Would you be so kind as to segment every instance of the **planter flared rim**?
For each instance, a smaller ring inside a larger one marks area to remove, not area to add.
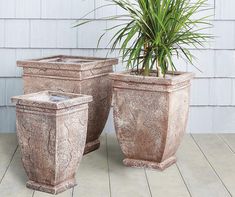
[[[106,66],[110,66],[118,64],[118,59],[114,58],[101,58],[97,57],[79,56],[61,55],[57,55],[55,56],[50,56],[41,58],[25,60],[21,60],[17,61],[17,66],[20,67],[39,68],[37,67],[48,69],[52,69],[59,70],[57,69],[64,70],[74,70],[81,71],[101,68]],[[68,62],[60,61],[53,61],[53,59],[67,59],[81,60],[84,60],[82,61],[66,61]]]
[[[43,91],[35,93],[34,93],[17,96],[12,97],[11,100],[14,103],[18,105],[36,107],[48,109],[62,109],[67,108],[92,102],[93,99],[92,96],[88,95],[81,94],[67,93],[55,91]],[[53,96],[57,96],[57,97],[61,96],[61,98],[63,97],[66,99],[59,101],[53,101],[46,98],[45,96],[48,96],[48,98]]]
[[[132,82],[144,84],[149,84],[168,85],[175,85],[182,82],[191,80],[192,79],[195,77],[195,74],[191,72],[188,72],[174,71],[174,75],[173,72],[166,73],[172,76],[171,78],[161,78],[153,76],[146,76],[134,75],[130,74],[131,70],[127,70],[129,71],[125,71],[114,73],[109,73],[109,76],[112,80],[117,81]]]

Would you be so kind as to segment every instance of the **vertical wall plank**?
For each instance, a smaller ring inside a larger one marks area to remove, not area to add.
[[[29,20],[6,20],[5,23],[5,47],[13,47],[17,48],[19,47],[26,48],[30,46],[29,39],[29,27],[30,23]]]
[[[14,77],[18,75],[18,74],[15,61],[16,61],[16,53],[15,49],[10,49],[0,48],[0,55],[1,59],[0,64],[0,77]]]
[[[77,44],[77,37],[76,39],[77,30],[76,28],[72,28],[73,24],[74,26],[75,21],[67,20],[59,20],[61,21],[57,21],[57,47],[60,48],[76,48]]]
[[[5,93],[6,89],[6,82],[5,78],[0,78],[0,106],[5,106],[6,104],[6,91]]]
[[[213,132],[218,133],[234,133],[235,131],[235,111],[234,107],[215,107],[213,110]]]
[[[95,15],[95,10],[94,12],[95,6],[95,1],[93,0],[71,0],[71,9],[72,7],[71,14],[71,18],[76,19],[83,18],[81,17],[87,16],[84,18],[89,19],[94,19]]]
[[[23,82],[22,78],[7,78],[6,81],[6,96],[7,106],[14,106],[14,105],[11,101],[11,97],[21,95],[23,94]]]
[[[5,20],[0,20],[0,47],[4,47],[5,39]]]
[[[11,133],[15,132],[16,128],[15,124],[16,118],[15,111],[15,107],[13,107],[7,106],[9,107],[4,106],[0,106],[0,133]]]
[[[0,18],[15,18],[15,4],[16,0],[10,0],[4,1],[6,0],[0,0]]]
[[[213,79],[209,82],[211,83],[210,86],[210,104],[215,105],[225,105],[230,106],[232,103],[232,80],[230,79],[221,79],[217,78],[219,79]]]
[[[42,9],[41,11],[42,15],[40,16],[43,18],[55,18],[53,19],[62,18],[71,18],[71,0],[49,0],[51,1],[45,0],[41,0],[42,5]]]
[[[41,10],[41,5],[40,7],[41,0],[20,0],[22,1],[16,0],[16,18],[40,18]]]
[[[56,21],[52,20],[32,20],[31,23],[31,32],[30,37],[31,41],[31,47],[34,48],[56,48],[57,42],[56,36],[57,32],[57,26]]]

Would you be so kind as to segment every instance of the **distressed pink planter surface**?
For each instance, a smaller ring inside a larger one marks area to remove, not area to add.
[[[23,165],[26,171],[29,180],[26,185],[29,188],[55,194],[59,193],[76,185],[75,177],[75,173],[80,162],[84,151],[86,138],[88,117],[88,102],[92,102],[92,97],[90,96],[52,92],[45,91],[37,93],[14,97],[11,100],[16,103],[16,118],[17,134],[20,147]]]
[[[131,75],[126,72],[121,73],[115,73],[109,74],[113,81],[114,116],[115,127],[118,140],[122,150],[126,158],[123,161],[125,165],[133,167],[144,167],[158,169],[162,170],[174,163],[176,160],[175,154],[180,144],[182,138],[185,132],[188,116],[189,104],[190,80],[195,76],[191,73],[186,73],[176,72],[174,76],[168,75],[166,79],[153,77],[146,77]]]
[[[116,59],[95,58],[67,56],[53,56],[53,57],[24,61],[17,61],[18,66],[23,67],[24,92],[27,94],[44,90],[51,90],[81,94],[92,95],[94,100],[89,105],[89,115],[88,130],[86,143],[85,154],[98,148],[100,144],[99,137],[102,132],[108,117],[111,103],[112,89],[111,81],[108,77],[108,73],[113,72],[112,66],[118,62]]]

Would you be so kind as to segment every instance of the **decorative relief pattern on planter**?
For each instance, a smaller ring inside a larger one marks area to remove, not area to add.
[[[181,140],[185,132],[187,122],[189,105],[189,100],[190,81],[193,77],[193,73],[187,73],[175,72],[175,76],[168,75],[166,79],[163,79],[155,77],[145,77],[133,75],[129,73],[124,72],[122,73],[113,73],[109,75],[113,80],[113,85],[114,89],[113,93],[114,105],[114,119],[117,136],[122,150],[126,158],[123,162],[126,166],[145,167],[154,168],[163,170],[164,169],[176,161],[175,154],[179,146]]]
[[[50,193],[56,194],[61,192],[76,185],[75,174],[82,157],[84,151],[87,131],[88,115],[88,103],[92,101],[92,96],[63,93],[48,91],[14,97],[11,100],[16,103],[16,117],[17,133],[19,144],[21,150],[22,162],[28,176],[29,180],[26,185],[30,188]]]
[[[90,95],[93,95],[93,101],[89,105],[89,116],[88,129],[85,154],[98,148],[100,143],[98,139],[104,127],[107,120],[111,104],[112,88],[111,80],[108,78],[108,74],[113,71],[112,66],[118,63],[117,59],[94,58],[86,57],[62,56],[55,56],[46,58],[24,61],[17,61],[18,66],[23,67],[23,71],[24,91],[26,94],[45,90],[50,90]]]

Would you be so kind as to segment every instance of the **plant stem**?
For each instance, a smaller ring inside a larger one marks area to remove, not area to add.
[[[162,72],[162,70],[159,64],[159,62],[157,59],[156,63],[157,77],[163,78],[164,76]]]
[[[149,70],[147,66],[146,65],[145,66],[143,61],[143,63],[143,68],[142,68],[144,71],[144,76],[148,76],[149,74]],[[144,57],[146,57],[148,48],[148,43],[145,43],[144,46]]]

